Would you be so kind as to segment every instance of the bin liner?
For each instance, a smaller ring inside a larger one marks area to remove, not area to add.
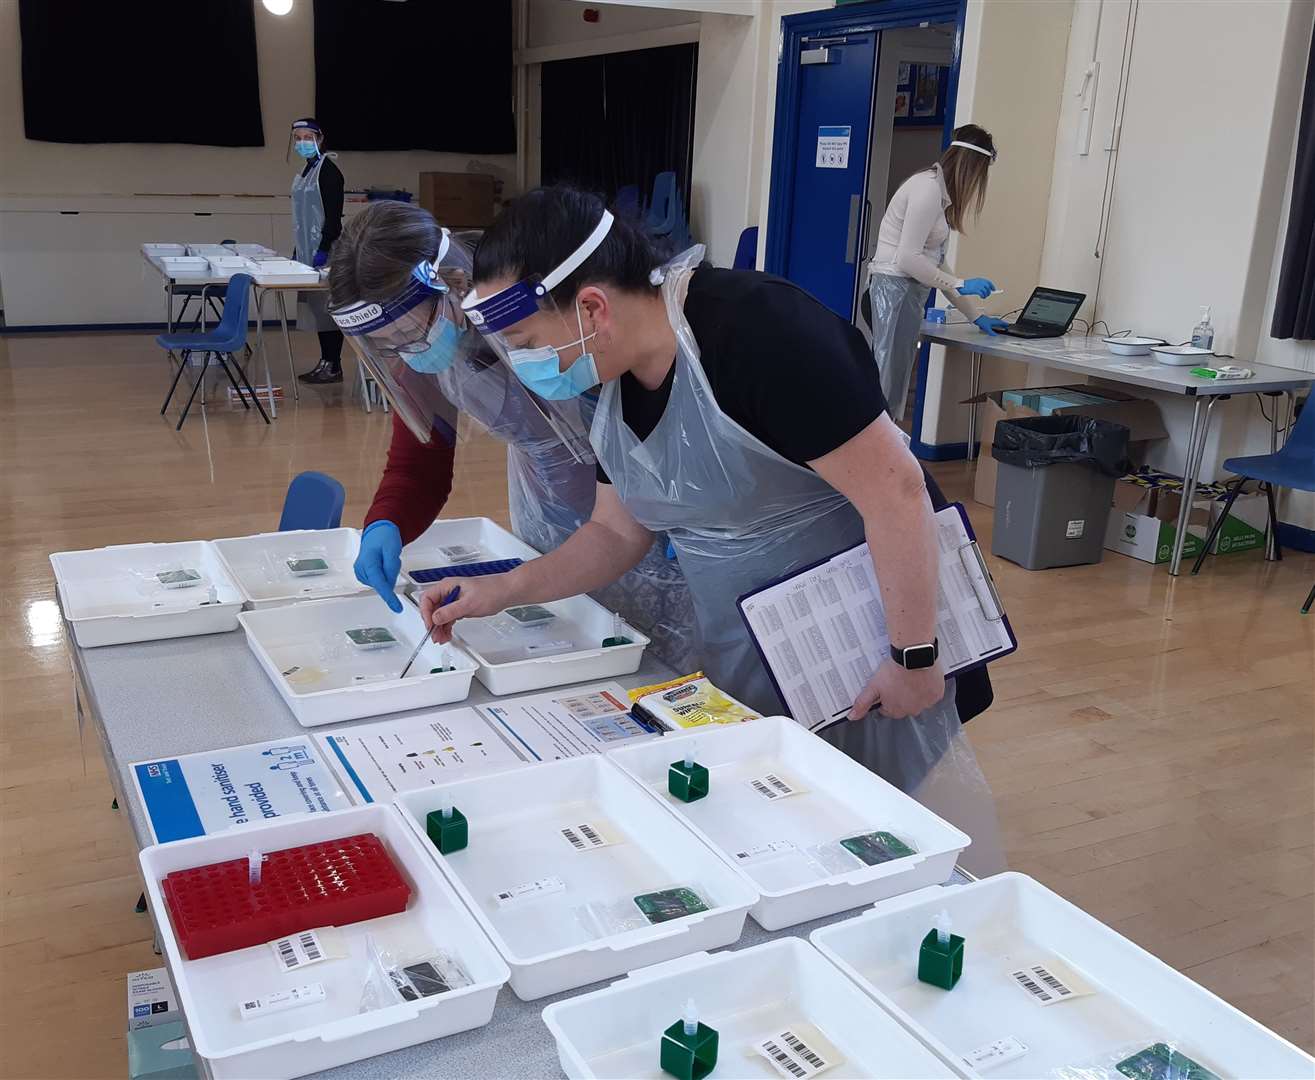
[[[1002,419],[997,423],[991,452],[994,459],[1003,463],[1025,468],[1041,468],[1063,463],[1093,466],[1108,476],[1121,476],[1129,470],[1126,451],[1130,430],[1124,425],[1078,414]]]

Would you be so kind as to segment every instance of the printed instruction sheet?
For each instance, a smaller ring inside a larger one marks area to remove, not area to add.
[[[309,736],[134,763],[130,768],[138,796],[156,842],[165,842],[219,832],[234,826],[290,814],[321,812],[349,807],[352,801]]]
[[[636,738],[655,736],[630,717],[627,692],[616,682],[571,688],[476,706],[457,707],[401,719],[364,723],[315,737],[354,796],[362,802],[391,802],[399,793],[467,777],[598,752]]]
[[[866,542],[839,554],[819,566],[771,586],[741,601],[741,610],[793,719],[816,731],[845,715],[880,663],[889,656],[890,639],[874,568]],[[1015,643],[958,507],[950,506],[934,515],[940,558],[938,589],[937,634],[943,668],[948,675],[1013,650]]]
[[[630,698],[622,686],[613,683],[571,688],[484,705],[481,710],[505,730],[535,761],[550,761],[596,753],[635,739],[653,737],[652,733],[630,717]]]
[[[362,724],[315,737],[362,802],[390,802],[401,792],[422,788],[459,778],[523,766],[527,758],[496,731],[487,718],[474,707],[461,707],[404,718]]]

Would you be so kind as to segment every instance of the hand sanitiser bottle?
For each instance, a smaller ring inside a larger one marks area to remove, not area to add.
[[[1194,327],[1191,340],[1192,347],[1211,350],[1213,346],[1214,330],[1210,320],[1210,306],[1206,305],[1201,307],[1201,321]]]

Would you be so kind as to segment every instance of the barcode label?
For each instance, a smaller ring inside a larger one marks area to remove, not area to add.
[[[1088,992],[1085,988],[1077,984],[1075,980],[1058,976],[1046,966],[1039,964],[1032,964],[1009,972],[1010,977],[1038,1003],[1045,1006],[1054,1004]]]
[[[760,777],[750,778],[748,782],[755,792],[769,800],[775,800],[795,795],[799,793],[798,789],[775,773],[770,773]]]
[[[319,936],[315,930],[309,930],[275,940],[269,943],[284,971],[291,971],[326,959],[325,951]]]
[[[564,882],[560,877],[552,876],[520,884],[496,893],[493,898],[502,907],[524,900],[536,897],[564,891],[566,887]]]
[[[613,841],[599,828],[589,823],[582,823],[565,827],[559,831],[575,850],[580,851],[592,850],[610,845]]]
[[[834,1047],[811,1025],[796,1025],[807,1029],[802,1033],[794,1029],[786,1029],[758,1043],[754,1048],[770,1062],[779,1074],[791,1080],[804,1080],[815,1076],[839,1063],[841,1059]]]
[[[748,846],[741,850],[737,850],[733,854],[737,862],[746,865],[785,854],[796,849],[790,841],[779,840],[757,845]]]
[[[982,1072],[1016,1059],[1026,1054],[1029,1048],[1014,1036],[1008,1036],[971,1050],[965,1057],[966,1062],[975,1070]]]

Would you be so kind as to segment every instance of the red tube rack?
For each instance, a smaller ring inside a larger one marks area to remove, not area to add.
[[[398,913],[406,909],[411,890],[377,835],[361,835],[265,853],[260,884],[250,884],[248,859],[243,858],[171,872],[162,881],[162,891],[180,947],[190,960],[262,944],[299,931],[324,926],[338,926]]]

